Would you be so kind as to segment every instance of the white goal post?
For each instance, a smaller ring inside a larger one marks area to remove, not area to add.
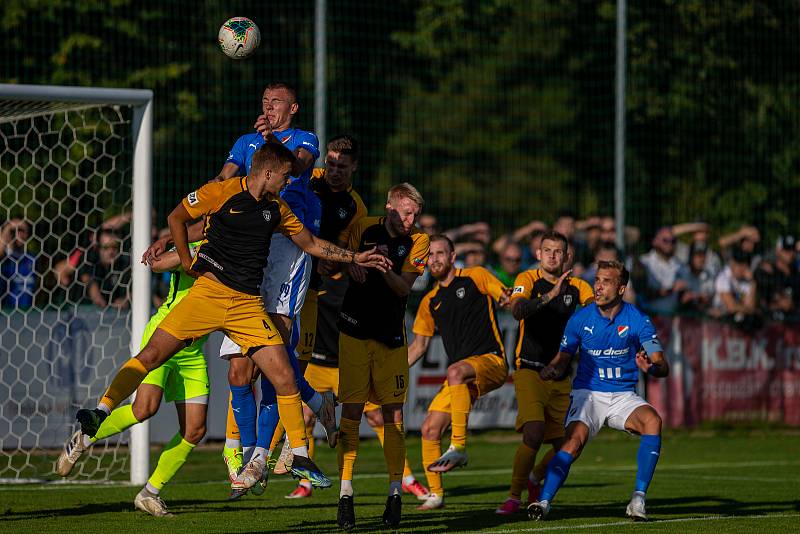
[[[132,220],[130,242],[130,312],[118,313],[115,320],[130,326],[129,354],[136,354],[151,310],[151,278],[149,269],[138,261],[151,242],[153,91],[145,90],[0,84],[0,155],[0,192],[13,198],[19,213],[40,213],[40,226],[48,227],[47,213],[45,196],[60,196],[83,177],[81,169],[90,168],[96,187],[107,187],[108,177],[131,173],[132,203],[126,198],[125,208],[130,210]],[[54,453],[42,450],[36,431],[52,431],[47,410],[53,408],[39,407],[36,400],[29,400],[30,406],[26,409],[23,401],[18,401],[11,414],[1,413],[0,444],[0,479],[7,481],[48,478],[41,467],[37,467],[35,457]],[[10,395],[16,389],[30,395],[48,396],[48,378],[35,368],[39,362],[25,362],[12,373],[4,373],[0,380],[3,384],[2,392]],[[149,474],[149,430],[146,423],[132,427],[130,442],[130,481],[135,484],[144,484]],[[23,352],[37,343],[36,332],[27,332],[24,327],[49,324],[42,307],[32,306],[29,310],[0,314],[9,325],[18,320],[21,326],[13,335],[17,350]],[[57,255],[69,254],[68,245],[61,245],[58,237],[52,237],[58,244],[53,251],[49,236],[39,238],[39,254],[53,263]],[[89,190],[89,198],[95,202],[92,213],[102,215],[106,198],[120,194],[118,190]],[[124,165],[102,152],[108,143],[124,146],[125,156],[118,158]],[[98,361],[94,369],[96,383],[111,379],[107,364]],[[68,178],[63,178],[58,163],[76,159]],[[0,224],[11,218],[11,207],[4,201]],[[13,417],[30,415],[31,411],[44,423],[32,423],[33,417],[15,421]],[[89,476],[110,476],[109,470],[95,469]],[[68,437],[69,427],[64,423],[62,440]],[[100,133],[92,139],[91,127],[99,128]],[[99,343],[90,330],[89,343]],[[82,144],[78,140],[80,135],[91,139]],[[76,203],[75,211],[90,209]],[[14,191],[13,184],[20,183],[22,191]],[[125,353],[126,347],[119,347],[115,354]],[[84,390],[95,394],[96,386]],[[23,443],[33,443],[32,452]],[[43,185],[32,184],[38,177]],[[106,349],[100,347],[101,359]],[[51,364],[50,373],[57,367]]]

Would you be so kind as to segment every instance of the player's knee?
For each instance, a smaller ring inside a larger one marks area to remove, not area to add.
[[[450,385],[460,384],[464,383],[467,374],[464,369],[461,365],[453,365],[448,368],[447,373],[447,380]]]
[[[643,434],[660,434],[662,427],[662,420],[658,413],[654,410],[649,410],[643,422],[644,429]]]
[[[134,402],[132,408],[132,412],[137,421],[142,422],[152,417],[158,410],[160,403],[160,399],[151,399],[143,396],[141,397],[137,397]]]
[[[187,428],[183,436],[186,441],[193,444],[198,444],[202,440],[206,433],[206,427],[205,423],[203,423],[198,425]]]
[[[155,347],[148,344],[136,357],[145,368],[146,370],[151,371],[160,365],[161,361],[159,350]]]
[[[533,449],[538,449],[542,444],[544,436],[543,430],[539,426],[532,422],[528,422],[523,425],[522,434],[524,444]]]
[[[370,410],[364,414],[369,425],[374,428],[375,427],[384,425],[384,418],[382,413],[380,409]]]
[[[251,374],[246,366],[242,366],[230,365],[228,372],[228,376],[229,384],[235,386],[247,386],[250,382],[250,376]]]
[[[433,424],[427,419],[422,423],[421,432],[422,438],[428,441],[435,441],[441,438],[441,430],[438,426]]]

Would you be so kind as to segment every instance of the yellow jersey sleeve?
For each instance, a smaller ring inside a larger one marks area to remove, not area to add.
[[[420,303],[412,330],[415,335],[421,335],[429,337],[433,337],[435,330],[435,323],[430,311],[430,305],[431,297],[436,293],[436,288],[427,293]]]
[[[190,193],[182,200],[182,204],[192,218],[198,218],[204,215],[217,211],[219,208],[229,196],[226,192],[226,181],[223,182],[209,183]]]
[[[402,272],[412,272],[421,275],[424,271],[426,265],[429,252],[429,236],[425,233],[421,231],[416,231],[412,236],[413,242],[411,251],[406,258],[403,264]]]
[[[461,276],[467,276],[473,280],[480,291],[485,294],[490,295],[493,299],[498,300],[503,294],[505,288],[501,282],[484,267],[478,266],[476,267],[461,269]]]
[[[579,291],[579,300],[581,305],[585,306],[589,304],[594,301],[594,295],[592,287],[585,281],[581,279],[573,278],[572,277],[571,282],[576,285]]]
[[[275,200],[278,202],[281,216],[281,222],[277,229],[277,230],[287,237],[290,237],[299,233],[304,229],[304,226],[283,199],[279,198]]]
[[[349,238],[354,228],[358,223],[359,221],[367,216],[367,209],[362,199],[355,190],[351,190],[351,194],[356,203],[356,212],[352,219],[345,229],[340,234],[338,237],[339,243],[346,246],[349,242]]]
[[[516,298],[524,297],[522,298],[531,298],[534,281],[528,270],[517,275],[515,280],[512,294],[510,298],[512,302]]]
[[[347,248],[354,251],[358,251],[360,246],[361,238],[364,230],[370,223],[368,218],[362,218],[353,225],[351,230],[348,235]]]

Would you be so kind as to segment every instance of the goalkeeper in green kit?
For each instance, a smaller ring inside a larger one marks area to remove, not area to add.
[[[118,407],[105,419],[94,437],[86,436],[78,429],[65,444],[64,449],[57,461],[55,471],[62,476],[69,475],[79,458],[94,442],[117,434],[132,426],[153,416],[157,411],[163,396],[168,403],[174,401],[181,429],[165,446],[159,458],[158,463],[146,485],[137,495],[134,502],[136,508],[157,517],[171,516],[159,494],[164,485],[171,479],[185,462],[190,453],[206,433],[206,419],[210,388],[206,361],[202,349],[208,336],[204,336],[182,350],[160,367],[150,372],[137,389],[134,403]],[[178,254],[174,250],[160,254],[157,258],[147,257],[147,263],[154,272],[172,271],[168,297],[146,325],[141,345],[145,345],[162,320],[169,312],[188,292],[195,280],[182,269]],[[201,243],[197,242],[190,245],[192,252]]]

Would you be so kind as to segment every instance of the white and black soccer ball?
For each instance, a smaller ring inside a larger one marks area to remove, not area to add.
[[[261,36],[259,28],[251,19],[244,17],[233,17],[226,21],[219,30],[218,36],[218,40],[220,47],[224,54],[233,59],[242,59],[251,55],[260,44]]]

